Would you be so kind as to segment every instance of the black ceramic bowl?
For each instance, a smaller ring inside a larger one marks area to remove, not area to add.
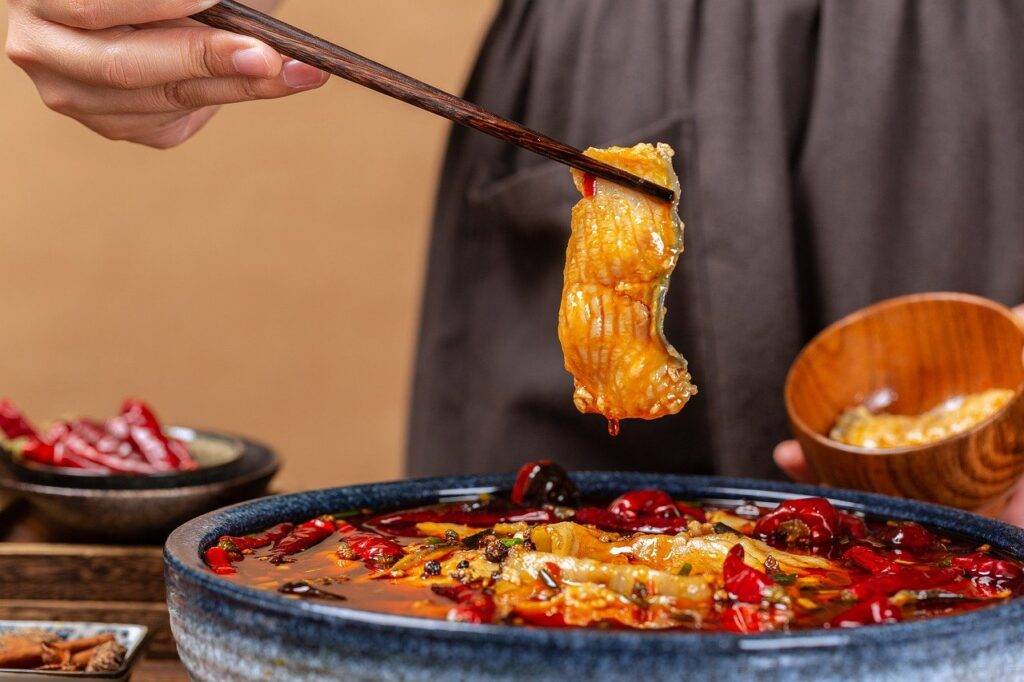
[[[476,625],[376,613],[296,600],[217,577],[204,567],[199,554],[220,535],[252,532],[284,520],[296,521],[340,509],[364,506],[378,508],[425,504],[460,491],[504,489],[511,486],[512,476],[472,476],[355,486],[266,498],[216,511],[189,522],[172,533],[164,547],[171,625],[182,660],[195,680],[491,680],[656,680],[680,678],[706,680],[911,680],[1024,679],[1024,599],[956,616],[848,630],[822,630],[742,636],[724,633],[615,631]],[[806,495],[827,495],[839,508],[916,521],[988,542],[1019,557],[1024,553],[1024,530],[951,508],[866,493],[753,480],[628,473],[573,473],[573,478],[585,494],[610,497],[633,488],[658,487],[684,499],[777,501]]]
[[[184,441],[190,451],[202,460],[219,462],[214,466],[202,467],[194,471],[153,476],[88,476],[68,474],[45,467],[35,469],[8,462],[0,479],[0,487],[25,499],[45,522],[60,533],[70,534],[74,539],[119,542],[162,542],[170,531],[182,523],[212,509],[262,495],[279,467],[277,455],[264,445],[231,435],[172,426],[167,432]],[[205,455],[221,450],[217,457]]]

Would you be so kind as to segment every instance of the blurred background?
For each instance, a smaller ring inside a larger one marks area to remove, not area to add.
[[[164,421],[241,432],[275,445],[285,462],[275,487],[288,491],[401,476],[408,400],[426,242],[447,122],[336,78],[320,90],[292,98],[226,107],[191,143],[165,153],[126,143],[111,144],[70,120],[45,110],[26,75],[5,59],[0,66],[0,193],[0,254],[3,264],[0,396],[9,396],[39,421],[67,414],[112,415],[127,394],[149,399]],[[434,0],[429,3],[371,0],[289,1],[279,16],[449,91],[461,91],[496,0]]]

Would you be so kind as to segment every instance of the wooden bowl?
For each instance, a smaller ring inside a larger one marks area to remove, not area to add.
[[[997,513],[1004,505],[1009,491],[1024,471],[1024,328],[1010,309],[984,298],[958,293],[926,293],[887,300],[858,311],[828,327],[805,347],[789,370],[785,388],[785,401],[791,425],[815,473],[824,484],[930,501],[988,514]],[[941,441],[920,446],[880,450],[850,446],[827,438],[829,432],[844,409],[862,404],[896,414],[919,414],[952,397],[995,388],[1012,389],[1015,395],[1005,407],[971,429]]]

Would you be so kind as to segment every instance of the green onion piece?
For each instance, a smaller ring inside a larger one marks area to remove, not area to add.
[[[510,548],[514,546],[524,544],[524,541],[520,538],[502,538],[498,541],[507,548]]]
[[[682,565],[677,575],[684,576],[688,576],[691,572],[693,567],[691,563],[687,562]]]
[[[435,545],[444,544],[444,540],[440,538],[431,536],[426,538],[425,543],[431,545]]]
[[[790,585],[795,583],[797,579],[797,574],[793,573],[792,574],[782,573],[774,573],[771,577],[777,584],[784,585]]]
[[[722,522],[716,522],[713,527],[715,534],[730,533],[736,533],[735,529]]]

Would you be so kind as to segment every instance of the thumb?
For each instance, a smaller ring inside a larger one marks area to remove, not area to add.
[[[816,483],[816,478],[808,464],[801,447],[796,440],[787,440],[778,444],[774,450],[773,457],[776,464],[785,474],[795,481],[801,483]]]

